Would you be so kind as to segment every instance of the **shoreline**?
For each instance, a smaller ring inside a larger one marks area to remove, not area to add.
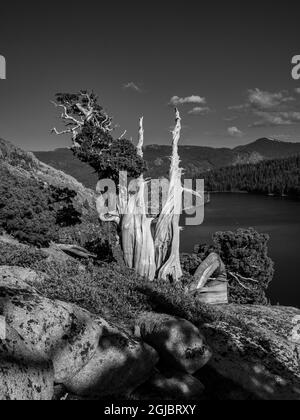
[[[238,191],[209,191],[206,193],[211,194],[231,194],[250,195],[262,196],[266,197],[275,198],[287,199],[300,200],[300,195],[284,195],[272,194],[268,194],[260,192],[256,192]]]

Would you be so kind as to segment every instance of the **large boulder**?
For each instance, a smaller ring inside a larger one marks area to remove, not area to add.
[[[86,311],[67,303],[50,300],[39,295],[34,288],[24,287],[18,277],[12,277],[17,272],[13,269],[10,277],[0,277],[0,311],[6,319],[7,324],[13,327],[21,336],[26,338],[44,357],[52,360],[54,365],[56,382],[60,383],[74,375],[89,361],[96,351],[102,331],[100,323],[95,321],[91,315]],[[21,288],[15,288],[18,281]]]
[[[163,364],[183,371],[192,375],[208,363],[211,357],[211,352],[204,337],[200,332],[199,329],[189,322],[185,320],[161,314],[147,313],[142,313],[137,320],[137,326],[136,330],[143,340],[157,350]]]
[[[85,396],[96,395],[103,396],[124,393],[135,388],[148,379],[158,361],[158,356],[155,350],[133,338],[129,334],[101,318],[97,318],[88,312],[74,305],[58,301],[48,299],[38,294],[34,288],[25,282],[27,274],[32,279],[32,272],[27,270],[5,267],[0,273],[0,311],[8,326],[12,327],[19,334],[43,357],[53,362],[56,383],[66,385],[71,393]]]
[[[300,310],[292,308],[228,305],[215,308],[214,313],[210,311],[211,320],[201,327],[213,352],[213,357],[210,363],[210,367],[221,376],[230,380],[250,393],[256,398],[267,400],[300,400]],[[198,376],[201,378],[201,371]]]
[[[80,372],[69,380],[64,382],[64,384],[70,393],[81,396],[125,396],[142,384],[151,376],[158,361],[158,356],[155,350],[139,341],[132,338],[126,332],[107,323],[106,331],[102,337],[96,352],[89,362]]]
[[[32,344],[22,337],[12,328],[8,324],[5,327],[5,334],[0,336],[0,400],[51,400],[54,392],[54,373],[52,363],[41,355]]]

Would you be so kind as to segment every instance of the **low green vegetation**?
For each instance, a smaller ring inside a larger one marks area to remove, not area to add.
[[[212,250],[219,251],[228,269],[244,277],[253,276],[256,282],[240,279],[238,283],[234,278],[230,278],[230,302],[254,304],[267,304],[266,290],[273,273],[273,265],[266,253],[267,238],[251,229],[243,231],[222,233],[215,234],[213,248],[202,246],[196,247],[195,254],[182,256],[182,263],[185,271],[185,275],[181,282],[175,285],[167,282],[150,282],[146,279],[140,278],[135,272],[116,262],[105,262],[90,260],[86,261],[48,262],[46,253],[36,248],[5,244],[0,241],[0,265],[18,266],[28,268],[46,274],[47,281],[37,284],[36,288],[46,297],[76,304],[97,315],[103,316],[112,321],[130,328],[134,326],[137,314],[144,311],[152,311],[185,318],[197,324],[209,321],[216,318],[216,309],[199,303],[195,297],[186,293],[185,288],[198,266]],[[222,319],[222,311],[218,312],[218,316]]]
[[[33,268],[39,263],[46,260],[47,256],[44,252],[35,248],[24,246],[18,246],[3,242],[0,241],[0,266],[9,266],[25,268]]]
[[[127,327],[133,326],[138,313],[144,311],[154,311],[191,319],[195,317],[199,308],[193,297],[187,297],[181,284],[173,285],[166,283],[151,282],[141,278],[133,271],[116,263],[104,263],[96,265],[91,261],[86,261],[83,266],[81,261],[71,260],[67,262],[49,262],[45,253],[35,248],[10,245],[0,242],[0,265],[17,266],[31,269],[46,275],[47,281],[37,284],[36,287],[42,295],[52,299],[57,299],[75,304],[97,315],[101,315],[111,320]]]
[[[174,285],[169,283],[151,282],[141,278],[133,271],[115,264],[106,264],[96,267],[90,264],[84,268],[80,264],[76,265],[72,262],[60,265],[41,262],[33,267],[48,275],[49,281],[37,285],[38,292],[51,299],[57,299],[67,302],[74,303],[90,312],[103,317],[127,328],[133,329],[138,314],[145,311],[163,313],[187,319],[198,324],[210,321],[215,318],[214,308],[201,304],[192,296],[186,294],[181,284]]]
[[[74,207],[73,203],[76,193],[65,188],[63,189],[53,187],[32,179],[28,179],[13,175],[5,168],[1,166],[0,171],[1,184],[0,185],[0,229],[5,231],[13,236],[22,242],[38,246],[48,246],[52,240],[58,242],[60,229],[81,223],[81,213]]]

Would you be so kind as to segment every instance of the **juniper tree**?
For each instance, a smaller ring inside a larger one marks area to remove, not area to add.
[[[167,199],[160,214],[156,215],[157,221],[156,228],[153,229],[153,215],[149,215],[147,211],[145,194],[147,183],[143,175],[146,169],[146,164],[143,158],[144,130],[142,117],[140,121],[138,146],[134,145],[132,141],[125,139],[124,135],[116,139],[113,137],[114,129],[112,119],[99,104],[97,96],[86,91],[82,91],[76,94],[57,94],[54,105],[62,110],[61,118],[65,126],[63,131],[52,130],[58,135],[69,134],[72,139],[72,150],[75,156],[92,167],[99,176],[99,180],[106,178],[118,183],[120,172],[126,171],[129,178],[135,179],[136,188],[134,193],[129,194],[128,190],[119,183],[117,188],[118,196],[116,210],[109,213],[103,212],[107,196],[100,192],[97,202],[99,217],[102,222],[114,222],[120,226],[122,248],[125,262],[129,268],[135,269],[138,274],[151,280],[157,277],[163,280],[171,279],[178,282],[182,275],[180,261],[180,218],[183,189],[181,178],[182,173],[178,151],[178,145],[181,133],[181,118],[178,110],[176,110],[176,124],[173,134],[173,148],[171,160],[169,187]]]

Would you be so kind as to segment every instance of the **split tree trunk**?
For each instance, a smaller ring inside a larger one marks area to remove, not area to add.
[[[180,262],[180,218],[182,207],[182,199],[183,189],[181,180],[182,172],[178,150],[178,145],[181,133],[181,118],[178,110],[176,110],[176,124],[173,134],[173,147],[171,160],[170,179],[170,184],[166,203],[159,217],[156,229],[155,234],[152,233],[152,226],[153,218],[147,215],[146,202],[146,181],[142,175],[136,181],[136,193],[131,195],[126,191],[120,191],[119,204],[119,218],[113,215],[106,220],[120,220],[122,245],[125,263],[129,268],[134,269],[140,276],[148,278],[151,282],[157,277],[162,280],[166,280],[170,278],[177,282],[182,276],[182,272]],[[143,117],[140,121],[139,140],[137,148],[138,154],[143,157],[144,132],[143,123]],[[103,204],[103,198],[99,197],[99,203]],[[100,214],[100,219],[104,220],[106,216]]]
[[[142,276],[152,280],[157,277],[162,280],[172,279],[177,282],[182,275],[180,260],[180,218],[182,207],[182,198],[183,190],[181,178],[182,172],[178,150],[178,145],[181,133],[181,120],[179,112],[176,108],[176,124],[173,134],[173,147],[171,160],[170,181],[167,200],[162,212],[159,217],[155,233],[152,233],[152,220],[147,213],[145,196],[147,183],[142,175],[136,181],[136,192],[130,195],[126,184],[121,181],[119,187],[116,210],[108,211],[105,205],[108,196],[98,191],[97,208],[100,220],[104,222],[114,222],[119,224],[121,232],[121,239],[125,262],[129,268],[133,269]],[[54,103],[55,106],[62,109],[61,117],[66,127],[65,131],[59,132],[54,128],[53,130],[57,135],[71,134],[74,149],[82,147],[84,141],[80,136],[86,124],[91,125],[106,134],[112,131],[112,120],[104,111],[99,109],[95,95],[82,91],[71,100],[67,95],[58,96],[58,103]],[[140,121],[139,140],[136,152],[143,158],[144,131],[143,124],[143,117]],[[110,189],[108,194],[115,195]]]
[[[122,243],[125,262],[129,268],[133,269],[140,275],[147,278],[152,281],[155,279],[156,271],[154,241],[152,235],[151,227],[153,219],[147,217],[145,198],[146,183],[142,174],[136,182],[136,194],[129,197],[128,205],[126,209],[126,214],[123,215],[121,231],[122,231]],[[137,149],[140,157],[143,157],[144,134],[143,123],[143,118],[140,119],[139,141]]]

